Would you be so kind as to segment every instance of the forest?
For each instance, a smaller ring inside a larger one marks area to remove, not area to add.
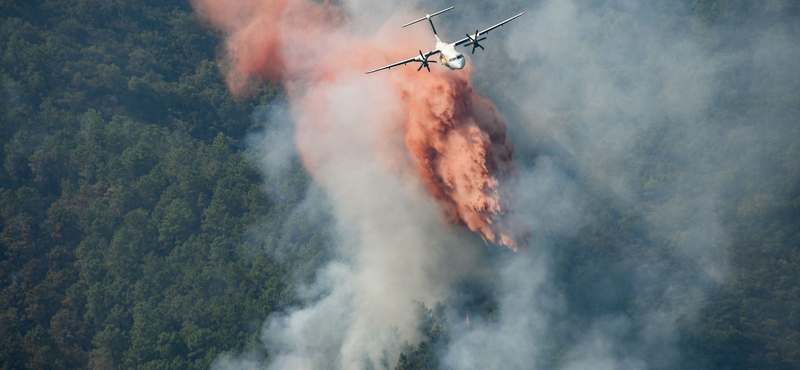
[[[207,369],[222,354],[254,353],[268,360],[271,354],[259,344],[263,321],[278,312],[310,303],[297,291],[330,257],[331,229],[318,229],[298,210],[304,191],[313,183],[298,160],[283,178],[265,178],[243,140],[271,124],[253,115],[256,110],[280,104],[283,92],[278,83],[266,83],[246,98],[234,98],[227,89],[216,58],[222,36],[207,28],[197,18],[187,0],[0,0],[0,141],[0,228],[0,369]],[[767,176],[737,167],[719,176],[747,192],[732,190],[719,201],[718,213],[730,235],[730,277],[705,302],[695,321],[680,324],[680,348],[712,369],[800,369],[800,99],[800,69],[796,63],[793,75],[785,76],[781,101],[748,103],[749,93],[731,91],[713,115],[737,123],[709,153],[709,167],[742,144],[753,123],[747,120],[761,112],[791,124],[790,132],[776,131],[770,134],[791,139],[786,144],[752,149],[748,154],[772,158]],[[649,212],[606,198],[588,201],[596,218],[557,258],[569,262],[570,267],[555,271],[571,301],[585,299],[586,290],[580,287],[600,264],[613,273],[665,265],[692,273],[690,267],[664,260],[662,250],[653,250],[647,265],[624,257],[646,243],[640,229]],[[800,6],[791,4],[775,10],[736,0],[689,0],[691,12],[675,16],[725,26],[735,32],[740,23],[768,19],[800,38]],[[453,336],[442,305],[419,308],[425,342],[407,344],[395,367],[399,370],[443,368],[438,357]],[[658,175],[647,168],[630,169],[640,179],[643,198],[655,199],[658,182],[689,186],[666,165]],[[475,85],[504,106],[503,87],[487,83],[500,69]],[[716,34],[697,35],[708,48],[728,48]],[[490,322],[496,313],[491,302],[474,302],[476,309]],[[726,70],[731,80],[761,73],[756,65],[750,70]],[[578,321],[596,314],[588,307],[575,313]],[[623,312],[636,310],[631,299],[624,298]],[[656,157],[659,150],[643,148],[637,154]],[[292,189],[279,198],[269,188]],[[554,348],[551,361],[558,364],[560,349]],[[468,7],[475,10],[489,2],[481,1]]]

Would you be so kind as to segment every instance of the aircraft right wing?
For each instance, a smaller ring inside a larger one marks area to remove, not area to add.
[[[440,52],[439,50],[434,50],[424,54],[420,52],[420,56],[418,56],[411,58],[392,64],[366,72],[368,74],[398,66],[407,64],[413,62],[420,62],[424,64],[429,63],[435,63],[435,61],[427,61],[427,58]]]
[[[525,12],[516,15],[508,19],[477,33],[476,38],[486,34],[495,29],[525,14]],[[454,43],[456,46],[461,45],[472,40],[469,36]]]

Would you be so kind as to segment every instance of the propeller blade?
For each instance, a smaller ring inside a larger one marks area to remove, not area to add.
[[[417,71],[419,71],[424,67],[428,70],[429,74],[431,71],[429,64],[430,63],[437,63],[436,61],[428,60],[427,58],[431,56],[429,56],[424,55],[420,49],[419,52],[420,57],[418,61],[421,63]]]
[[[466,34],[467,38],[471,41],[468,43],[464,45],[467,46],[472,46],[472,54],[474,54],[476,49],[476,48],[480,48],[483,50],[485,50],[482,45],[479,44],[479,41],[482,41],[486,39],[486,37],[480,38],[480,31],[478,30],[477,29],[474,37],[469,35],[470,34]]]

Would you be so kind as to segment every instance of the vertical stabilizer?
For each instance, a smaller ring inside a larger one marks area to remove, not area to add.
[[[426,16],[417,20],[408,23],[402,26],[404,27],[404,28],[413,24],[426,20],[430,21],[429,22],[437,42],[441,42],[441,41],[438,37],[438,35],[434,25],[432,21],[432,17],[433,17],[448,11],[454,9],[454,5],[450,7],[432,14],[426,14]]]

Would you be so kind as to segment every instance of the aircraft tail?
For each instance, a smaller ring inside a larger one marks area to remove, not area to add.
[[[428,20],[432,28],[433,32],[436,37],[437,41],[440,41],[437,34],[436,30],[431,18],[438,15],[448,11],[454,9],[454,5],[450,7],[432,14],[428,14],[424,17],[408,23],[402,26],[404,28],[413,24],[426,20]]]

